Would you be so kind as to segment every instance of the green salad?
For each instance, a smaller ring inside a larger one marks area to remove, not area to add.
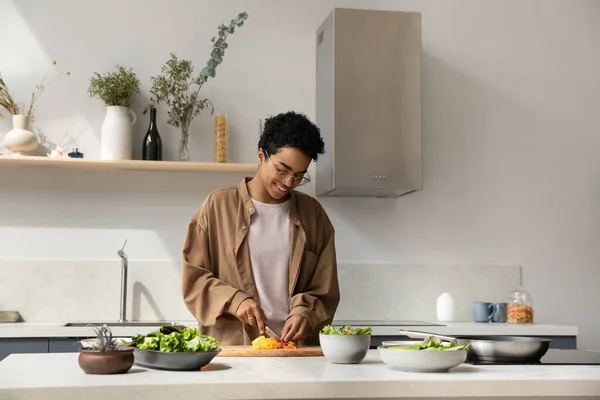
[[[373,332],[371,327],[353,327],[349,325],[344,325],[340,327],[335,327],[331,325],[327,325],[322,328],[321,333],[325,335],[369,335]]]
[[[469,346],[469,344],[465,345],[459,345],[454,342],[438,342],[431,340],[424,343],[405,345],[397,345],[385,347],[389,349],[410,350],[438,351],[455,351],[466,350]]]
[[[186,327],[162,326],[159,331],[150,333],[146,335],[139,334],[132,337],[130,342],[123,343],[126,345],[139,348],[140,349],[167,352],[207,352],[216,350],[219,346],[219,342],[213,337],[201,334],[197,329]]]

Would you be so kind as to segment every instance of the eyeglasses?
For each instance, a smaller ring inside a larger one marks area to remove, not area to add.
[[[282,171],[277,168],[273,163],[268,153],[264,150],[265,157],[271,161],[271,166],[278,180],[284,183],[291,179],[295,186],[301,186],[306,184],[311,181],[310,177],[307,173],[300,176],[295,176],[287,172]]]

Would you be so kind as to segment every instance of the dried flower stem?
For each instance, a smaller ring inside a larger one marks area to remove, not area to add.
[[[6,109],[10,114],[15,115],[23,114],[25,112],[24,108],[18,106],[1,75],[0,76],[0,107]],[[58,63],[54,60],[47,70],[40,83],[41,84],[36,85],[36,90],[32,93],[30,103],[25,114],[32,120],[34,116],[34,107],[36,102],[44,91],[46,87],[45,83],[51,69]],[[0,111],[0,119],[4,118]],[[66,72],[65,75],[70,75],[70,72]]]
[[[0,107],[7,110],[11,115],[15,115],[19,114],[19,108],[12,95],[8,87],[1,74],[0,75]],[[0,119],[3,119],[4,117],[0,109]]]

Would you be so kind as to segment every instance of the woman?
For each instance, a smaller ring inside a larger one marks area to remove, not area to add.
[[[327,215],[317,200],[293,189],[310,181],[307,170],[312,160],[317,161],[318,155],[324,153],[324,144],[318,128],[303,115],[291,111],[267,119],[258,146],[258,170],[253,178],[244,178],[238,185],[213,191],[193,216],[189,224],[183,248],[182,291],[186,306],[199,322],[199,328],[204,334],[211,335],[225,345],[247,345],[260,334],[264,334],[265,324],[285,341],[313,341],[322,327],[331,323],[339,302],[339,291],[333,227]]]

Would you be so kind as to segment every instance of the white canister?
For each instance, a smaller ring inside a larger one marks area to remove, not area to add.
[[[436,309],[437,313],[437,318],[438,322],[450,322],[454,321],[455,315],[455,302],[453,296],[448,293],[442,293],[437,299],[437,305]]]
[[[101,136],[101,159],[108,160],[130,160],[132,155],[133,126],[136,121],[136,114],[130,109],[125,107],[115,106],[108,106],[106,109],[106,116],[102,125]]]

